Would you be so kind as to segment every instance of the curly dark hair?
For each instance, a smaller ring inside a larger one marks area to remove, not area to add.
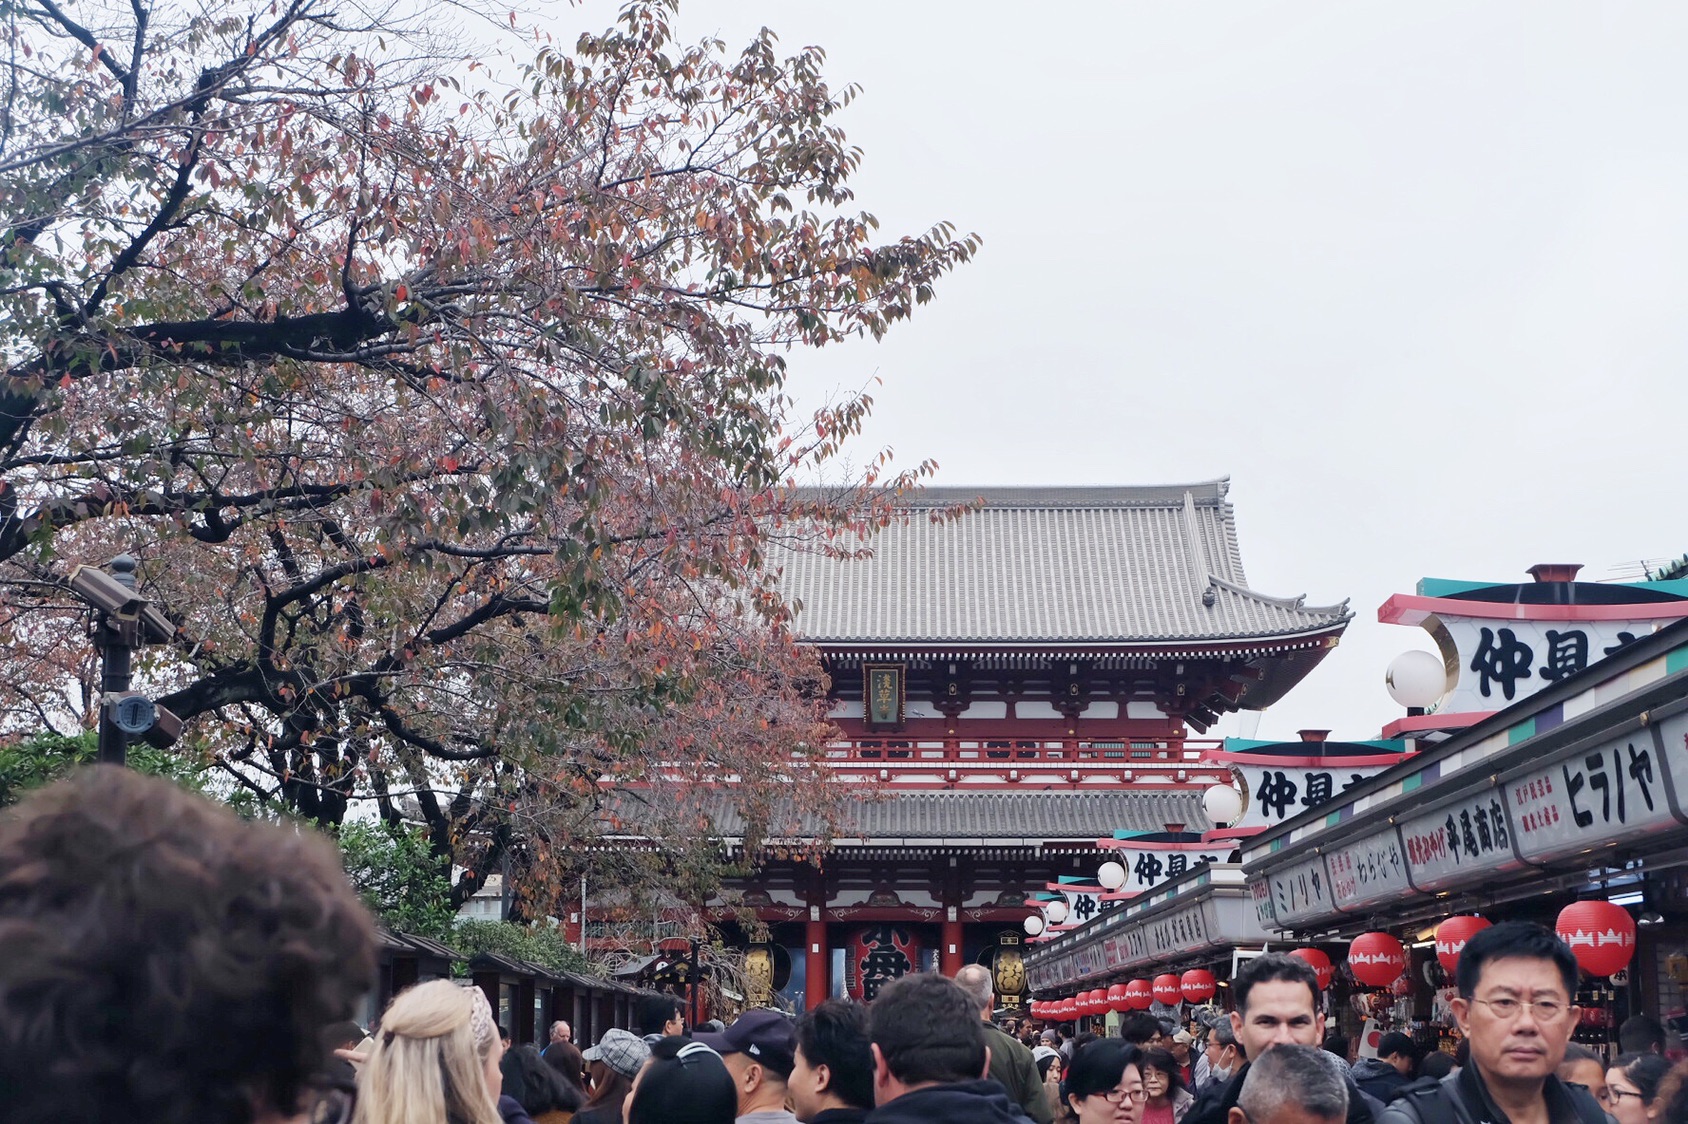
[[[248,1124],[258,1106],[297,1112],[306,1085],[325,1063],[324,1028],[348,1017],[374,978],[374,925],[344,877],[334,848],[306,829],[243,822],[230,811],[164,781],[101,765],[35,794],[0,817],[0,1118],[14,1124],[72,1121],[107,1124]]]

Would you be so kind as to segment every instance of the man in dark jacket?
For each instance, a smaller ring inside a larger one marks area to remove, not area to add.
[[[1054,1116],[1030,1050],[998,1027],[990,1019],[994,997],[994,985],[989,970],[980,965],[967,965],[956,972],[955,981],[978,1006],[990,1056],[989,1075],[1006,1089],[1010,1098],[1037,1124],[1052,1124]]]
[[[1250,1063],[1275,1044],[1288,1042],[1318,1048],[1324,1034],[1324,1017],[1319,1008],[1319,988],[1312,968],[1303,961],[1281,953],[1266,953],[1245,962],[1232,980],[1232,991],[1237,1007],[1230,1015],[1232,1031]],[[1215,1083],[1192,1105],[1181,1124],[1227,1124],[1232,1106],[1236,1106],[1250,1067],[1246,1063],[1224,1084]],[[1346,1124],[1371,1124],[1382,1105],[1355,1087],[1348,1078]]]
[[[1351,1075],[1356,1087],[1387,1104],[1399,1090],[1411,1081],[1416,1064],[1416,1053],[1411,1039],[1404,1033],[1393,1031],[1383,1035],[1379,1042],[1376,1058],[1359,1058],[1351,1068]]]
[[[869,1012],[869,1034],[874,1061],[875,1110],[866,1117],[866,1124],[1022,1124],[1026,1119],[997,1082],[984,1077],[988,1062],[985,1032],[972,1000],[952,981],[928,972],[907,975],[879,991]]]
[[[795,1064],[787,1086],[795,1113],[801,1124],[861,1124],[874,1105],[874,1063],[868,1039],[867,1010],[861,1004],[841,999],[829,999],[797,1018]]]
[[[1574,1003],[1579,973],[1573,953],[1552,931],[1528,922],[1502,922],[1480,932],[1463,947],[1456,970],[1457,996],[1450,1005],[1470,1048],[1470,1064],[1433,1085],[1403,1091],[1380,1116],[1381,1124],[1473,1124],[1480,1121],[1548,1120],[1551,1124],[1603,1124],[1606,1115],[1585,1088],[1565,1084],[1555,1075],[1581,1011]]]

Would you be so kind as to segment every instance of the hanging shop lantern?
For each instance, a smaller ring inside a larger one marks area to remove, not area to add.
[[[1069,915],[1069,907],[1064,899],[1054,899],[1045,902],[1044,909],[1047,919],[1051,924],[1059,925],[1066,921]]]
[[[1459,955],[1470,938],[1491,925],[1489,921],[1477,915],[1460,915],[1447,918],[1437,925],[1434,936],[1437,960],[1450,976],[1456,972]]]
[[[1592,976],[1606,977],[1627,966],[1635,953],[1636,924],[1626,909],[1603,900],[1588,900],[1573,903],[1560,912],[1555,926],[1557,934],[1570,948],[1583,971]]]
[[[1146,1010],[1152,1006],[1154,1000],[1152,984],[1147,979],[1134,979],[1127,984],[1127,996],[1132,1010]]]
[[[1405,949],[1399,940],[1387,933],[1374,931],[1359,935],[1351,942],[1348,954],[1348,962],[1355,979],[1364,985],[1372,987],[1387,987],[1404,973],[1407,961]]]
[[[1328,955],[1321,950],[1314,948],[1299,948],[1291,951],[1289,955],[1304,962],[1313,969],[1320,991],[1329,987],[1334,975],[1334,968]]]
[[[1046,924],[1042,916],[1034,914],[1026,917],[1023,922],[1023,927],[1027,935],[1035,937],[1041,935],[1046,928]]]
[[[1078,1015],[1085,1017],[1096,1015],[1095,991],[1087,990],[1078,994],[1076,998],[1076,1007]]]
[[[1105,1015],[1110,1008],[1110,1003],[1107,989],[1098,988],[1091,991],[1091,1015]]]
[[[1181,995],[1185,1001],[1192,1003],[1204,1003],[1216,994],[1217,980],[1209,970],[1197,968],[1184,972],[1180,980]]]
[[[1166,973],[1156,977],[1152,985],[1152,994],[1155,1000],[1168,1006],[1176,1006],[1182,999],[1180,979],[1176,974]]]
[[[1072,1021],[1078,1017],[1077,1001],[1076,997],[1068,997],[1063,1000],[1061,1005],[1060,1018],[1064,1021]]]
[[[1107,999],[1110,1010],[1117,1012],[1124,1012],[1131,1009],[1126,986],[1123,982],[1110,985],[1107,991]]]

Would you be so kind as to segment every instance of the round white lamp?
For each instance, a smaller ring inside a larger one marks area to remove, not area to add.
[[[1434,654],[1420,650],[1413,650],[1401,654],[1392,661],[1386,672],[1386,686],[1391,697],[1401,706],[1412,708],[1426,708],[1436,703],[1448,690],[1447,675],[1443,660]]]
[[[1027,935],[1035,937],[1043,933],[1046,927],[1043,918],[1036,914],[1024,918],[1023,927]]]
[[[1099,884],[1109,891],[1117,891],[1125,885],[1127,875],[1123,865],[1116,861],[1109,861],[1104,863],[1099,867],[1097,876]]]
[[[1069,914],[1069,908],[1064,900],[1058,899],[1046,903],[1045,912],[1050,923],[1059,925],[1064,922]]]
[[[1228,784],[1217,784],[1204,791],[1202,799],[1203,809],[1215,828],[1227,827],[1240,817],[1242,810],[1242,797],[1233,786]]]

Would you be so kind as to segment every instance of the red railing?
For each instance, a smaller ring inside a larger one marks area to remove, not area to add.
[[[1010,787],[1024,783],[1057,781],[1072,784],[1149,780],[1164,784],[1206,784],[1224,777],[1226,765],[1202,763],[1203,752],[1221,748],[1219,739],[1160,740],[1076,738],[1005,739],[873,737],[837,740],[826,745],[826,759],[830,767],[844,776],[867,776],[888,783],[997,784]]]

